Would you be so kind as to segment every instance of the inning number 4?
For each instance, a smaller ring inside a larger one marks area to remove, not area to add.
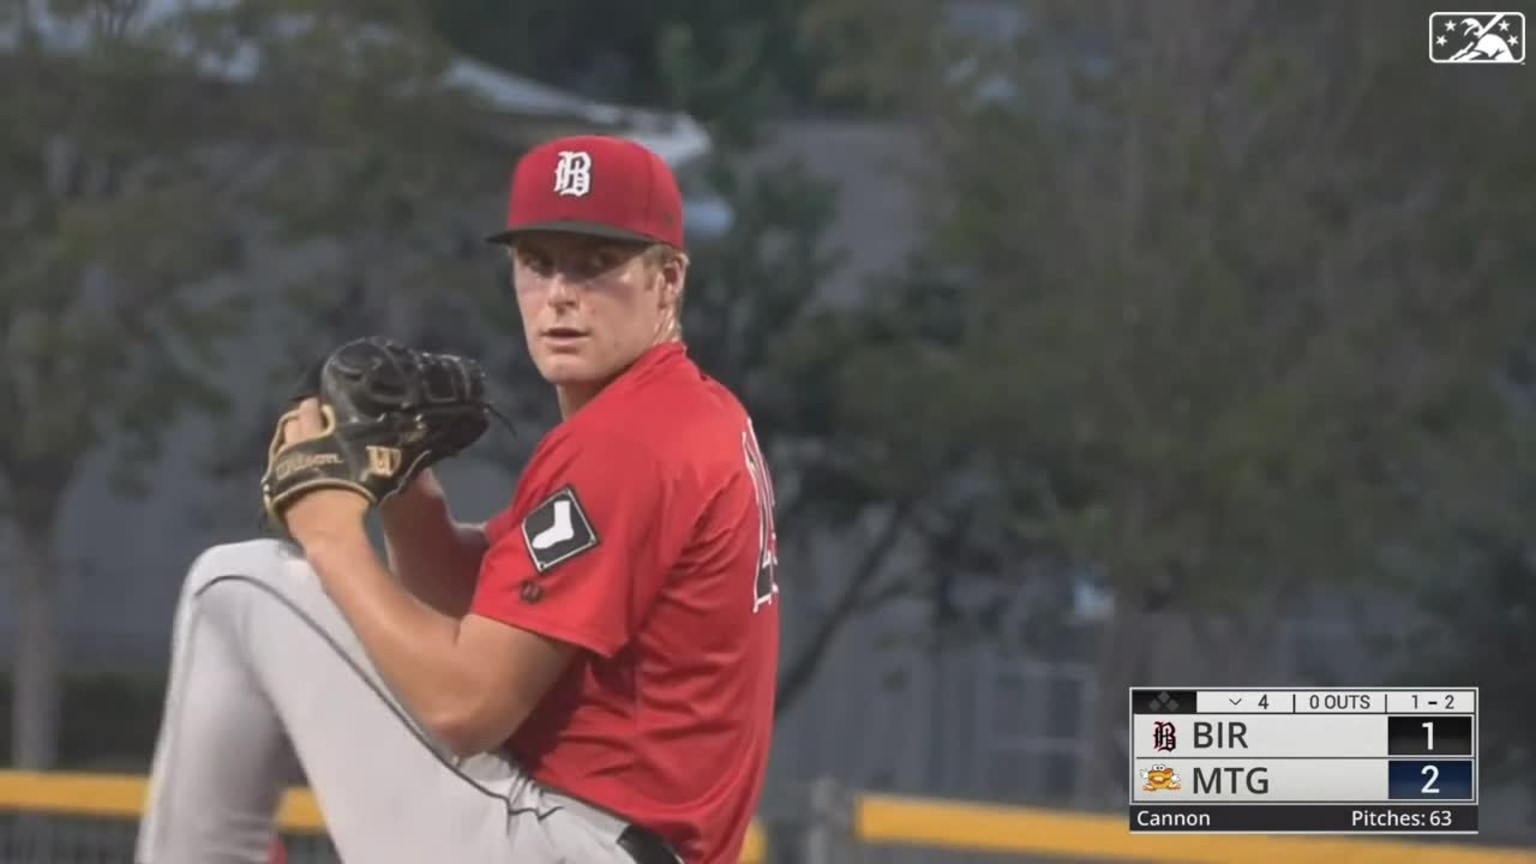
[[[759,519],[759,535],[757,565],[754,583],[753,613],[772,602],[779,589],[776,579],[777,557],[776,532],[774,516],[774,495],[772,481],[750,421],[742,436],[742,443],[746,468],[754,487]]]

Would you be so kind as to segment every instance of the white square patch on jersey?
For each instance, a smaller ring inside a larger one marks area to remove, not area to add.
[[[532,510],[522,522],[522,531],[529,554],[538,572],[542,574],[558,565],[598,546],[599,539],[572,486],[566,486],[556,492]]]

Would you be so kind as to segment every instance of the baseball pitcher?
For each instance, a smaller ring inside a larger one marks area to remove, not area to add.
[[[533,362],[553,387],[564,419],[537,446],[507,509],[481,526],[456,523],[429,466],[471,447],[487,428],[483,373],[473,361],[369,339],[343,345],[321,364],[276,428],[261,489],[267,513],[287,538],[217,546],[199,556],[186,577],[175,620],[169,688],[137,850],[138,864],[258,864],[268,859],[281,789],[298,781],[313,788],[340,857],[356,864],[735,863],[758,802],[769,751],[779,636],[772,482],[748,415],[731,392],[699,371],[682,343],[679,314],[688,266],[680,191],[669,166],[639,143],[579,135],[539,146],[520,159],[513,176],[507,230],[493,237],[512,257],[512,285]],[[387,542],[382,558],[364,530],[368,514],[377,511]]]

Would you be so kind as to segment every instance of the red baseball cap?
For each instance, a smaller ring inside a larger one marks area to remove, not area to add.
[[[488,242],[508,244],[519,233],[530,231],[559,231],[650,243],[663,243],[682,249],[684,245],[683,205],[678,183],[670,166],[654,152],[635,141],[611,136],[583,135],[560,138],[537,146],[520,159],[512,176],[506,230],[487,238]]]

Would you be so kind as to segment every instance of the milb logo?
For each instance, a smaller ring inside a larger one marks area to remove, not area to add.
[[[1436,12],[1429,16],[1429,59],[1435,64],[1524,64],[1526,55],[1526,25],[1524,13],[1516,12]]]

